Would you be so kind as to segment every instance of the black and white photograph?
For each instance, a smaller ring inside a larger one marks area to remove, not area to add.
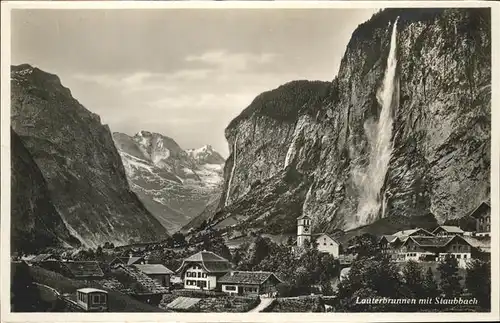
[[[2,296],[2,315],[57,313],[99,316],[104,313],[156,313],[167,319],[188,314],[202,321],[205,313],[220,314],[220,320],[228,320],[238,313],[247,313],[248,318],[281,313],[315,313],[330,321],[340,314],[371,312],[414,316],[422,313],[475,314],[467,319],[498,318],[498,161],[498,130],[493,129],[493,4],[480,2],[464,6],[429,2],[424,6],[395,1],[348,6],[281,5],[242,6],[215,4],[166,6],[116,7],[87,3],[73,6],[57,1],[43,8],[2,2],[2,21],[2,37],[2,84]]]

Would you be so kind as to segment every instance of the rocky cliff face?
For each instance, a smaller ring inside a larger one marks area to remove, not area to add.
[[[131,241],[152,241],[165,238],[167,232],[147,210],[128,186],[125,172],[108,127],[100,123],[100,118],[87,110],[72,97],[69,89],[62,86],[58,77],[27,65],[12,66],[11,77],[11,118],[13,130],[21,137],[22,142],[34,160],[47,184],[52,202],[70,233],[80,240],[84,245],[93,247],[108,241],[117,244],[125,244]]]
[[[46,182],[38,167],[28,151],[24,146],[21,140],[15,132],[11,130],[11,243],[11,250],[23,252],[27,253],[36,252],[46,247],[63,246],[79,246],[79,241],[70,234],[59,214],[53,204],[50,195]]]
[[[114,133],[113,138],[121,156],[132,191],[136,192],[150,212],[172,233],[177,231],[194,217],[201,213],[212,199],[220,194],[222,182],[224,159],[208,145],[197,149],[184,150],[171,138],[155,133],[141,131],[132,137],[122,133]]]
[[[231,153],[225,165],[225,183],[218,209],[211,224],[222,228],[232,225],[257,227],[264,231],[295,232],[296,216],[304,214],[314,218],[315,230],[348,229],[373,222],[382,217],[402,219],[434,214],[439,221],[463,216],[489,197],[490,157],[491,38],[489,9],[388,9],[378,13],[355,30],[345,52],[338,75],[331,83],[307,82],[293,82],[261,95],[226,128],[226,135]],[[381,93],[387,71],[392,32],[396,20],[394,48],[396,66],[390,94],[393,100],[390,112],[389,147],[390,155],[387,171],[383,171],[381,186],[375,193],[377,208],[372,216],[358,219],[370,181],[362,182],[372,162],[373,138],[379,136],[383,104]]]

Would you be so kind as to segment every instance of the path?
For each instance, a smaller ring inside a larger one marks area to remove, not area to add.
[[[254,308],[247,312],[261,312],[267,308],[269,306],[275,301],[275,298],[260,297],[260,303]]]

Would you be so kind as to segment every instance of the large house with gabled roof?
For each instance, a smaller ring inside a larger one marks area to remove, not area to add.
[[[183,280],[185,289],[192,289],[215,290],[218,286],[218,279],[230,271],[231,265],[228,260],[209,251],[203,250],[183,260],[183,262],[176,272]]]
[[[465,267],[467,263],[471,258],[472,248],[471,244],[464,238],[458,235],[452,236],[410,236],[403,244],[400,251],[404,256],[404,260],[424,261],[422,260],[433,261],[443,260],[447,255],[457,259],[460,266]]]

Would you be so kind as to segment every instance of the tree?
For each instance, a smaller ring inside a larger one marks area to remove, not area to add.
[[[394,307],[390,305],[361,306],[355,303],[357,298],[370,297],[407,298],[403,291],[398,268],[396,264],[391,261],[389,256],[384,255],[380,255],[376,257],[365,257],[359,258],[352,263],[349,275],[339,283],[337,295],[337,306],[340,310],[349,311],[378,311],[401,310],[396,306]]]
[[[259,265],[259,263],[269,255],[270,251],[270,241],[269,239],[265,239],[260,236],[258,236],[255,241],[254,244],[254,249],[250,257],[250,266],[254,267],[255,266]]]
[[[95,256],[99,258],[103,256],[103,248],[100,246],[98,246],[95,253]]]
[[[410,260],[405,265],[402,271],[404,283],[405,285],[413,296],[413,298],[424,298],[423,291],[423,283],[422,270],[420,266],[416,261]]]
[[[462,287],[460,283],[460,277],[458,273],[458,264],[457,260],[453,257],[447,255],[444,260],[440,262],[438,266],[438,270],[440,274],[440,282],[439,286],[441,291],[445,297],[451,298],[456,297],[460,295],[462,291]]]
[[[294,241],[292,236],[289,236],[287,240],[286,245],[291,246],[292,246]]]
[[[323,295],[326,296],[331,296],[335,293],[334,292],[333,288],[329,280],[327,281],[322,281],[320,285],[321,285],[321,290]]]
[[[185,237],[181,232],[177,232],[172,235],[173,243],[174,247],[182,247],[186,245],[186,242]]]
[[[349,245],[353,247],[353,251],[360,257],[371,257],[380,254],[380,248],[376,237],[368,233],[359,236],[355,236],[355,237],[351,239]]]
[[[240,262],[241,262],[242,258],[241,252],[238,250],[237,249],[232,257],[232,262],[234,266],[235,264],[236,268]]]
[[[433,298],[438,296],[439,294],[438,286],[434,276],[434,274],[431,268],[429,267],[423,279],[422,286],[422,290],[424,297],[429,297]]]
[[[489,309],[491,308],[491,264],[492,263],[478,260],[475,260],[468,265],[467,270],[465,283],[468,291],[478,300],[479,304],[482,308]]]

